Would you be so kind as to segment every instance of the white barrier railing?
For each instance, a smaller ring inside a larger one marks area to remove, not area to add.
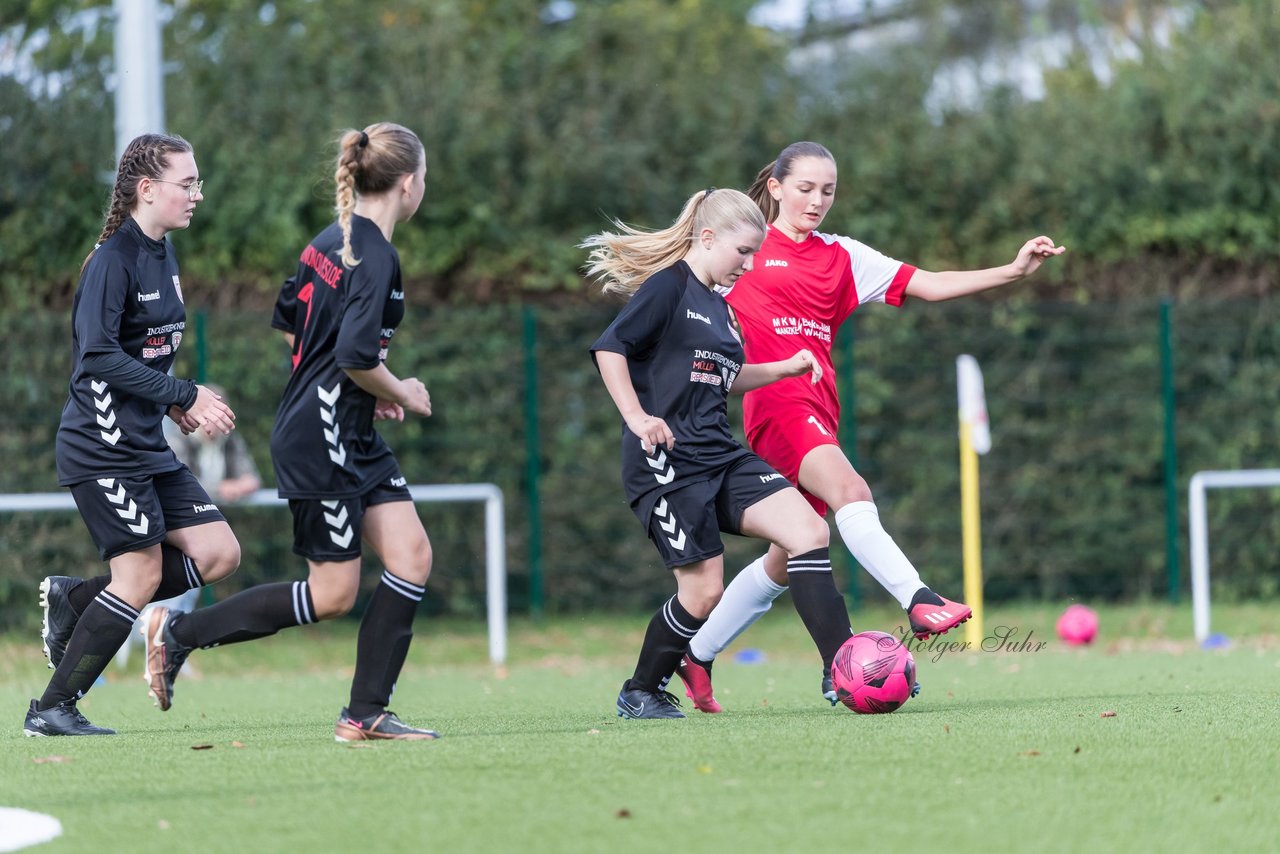
[[[1198,472],[1190,478],[1188,514],[1190,533],[1193,622],[1195,636],[1198,643],[1202,643],[1210,636],[1209,547],[1206,502],[1206,491],[1210,488],[1270,487],[1280,486],[1280,468],[1251,470]]]
[[[499,487],[491,483],[469,484],[409,485],[408,490],[416,503],[481,502],[485,504],[486,603],[490,660],[499,666],[506,660],[507,642],[506,550],[503,494]],[[22,493],[0,494],[0,513],[41,512],[77,509],[69,491],[56,493]],[[276,496],[275,490],[261,489],[230,506],[287,506],[287,501]]]

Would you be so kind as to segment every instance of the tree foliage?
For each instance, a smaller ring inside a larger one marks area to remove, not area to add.
[[[913,5],[913,37],[882,52],[843,50],[833,34],[795,50],[791,38],[747,24],[748,0],[583,0],[555,20],[541,6],[515,0],[396,0],[373,7],[355,0],[189,0],[174,7],[165,29],[168,126],[194,141],[208,196],[191,231],[175,237],[193,293],[238,303],[247,294],[269,295],[302,244],[330,218],[332,143],[341,129],[387,118],[412,126],[424,138],[430,162],[428,199],[416,222],[398,239],[419,299],[483,300],[579,289],[577,241],[613,215],[650,226],[667,223],[690,191],[706,185],[742,186],[781,146],[796,138],[818,138],[837,154],[842,192],[828,225],[936,269],[1002,262],[1030,232],[1051,232],[1074,250],[1058,274],[1080,291],[1135,284],[1106,270],[1163,264],[1137,291],[1160,291],[1169,269],[1210,262],[1249,272],[1264,270],[1279,237],[1280,13],[1266,0],[1198,7],[1177,26],[1156,29],[1141,5],[1059,0],[1042,5],[929,0]],[[6,304],[63,303],[97,226],[111,166],[111,14],[82,0],[45,0],[6,33],[31,59],[26,76],[0,78],[0,121],[6,140],[6,168],[0,178],[0,248]],[[928,102],[936,80],[978,55],[999,57],[1029,38],[1069,43],[1068,64],[1046,75],[1046,98],[1029,102],[1010,86],[993,83],[973,103]],[[1124,46],[1098,78],[1097,33],[1117,34]]]

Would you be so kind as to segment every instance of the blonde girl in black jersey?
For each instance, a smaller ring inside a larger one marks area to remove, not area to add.
[[[762,537],[784,549],[792,572],[816,575],[829,568],[827,528],[792,485],[733,437],[725,411],[728,392],[742,393],[780,379],[820,371],[809,350],[800,350],[787,360],[749,365],[726,301],[714,289],[729,286],[750,267],[766,232],[762,214],[746,195],[734,190],[709,190],[689,198],[678,221],[665,230],[649,233],[622,226],[623,234],[605,233],[588,238],[583,245],[591,249],[589,273],[601,280],[604,291],[627,295],[629,302],[590,349],[603,380],[622,418],[621,449],[623,487],[627,500],[677,581],[677,592],[659,608],[649,623],[633,676],[624,682],[615,704],[618,716],[641,719],[685,717],[665,686],[723,591],[723,532]],[[797,607],[812,633],[850,635],[842,601],[836,613],[824,602],[797,595]]]

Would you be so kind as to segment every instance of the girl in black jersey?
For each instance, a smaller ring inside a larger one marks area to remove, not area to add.
[[[430,395],[420,379],[398,379],[383,363],[405,309],[398,254],[390,241],[396,225],[411,218],[423,198],[426,166],[423,146],[415,134],[400,125],[381,123],[342,134],[335,176],[338,219],[303,249],[296,275],[287,282],[273,324],[291,334],[293,370],[278,410],[271,446],[280,497],[287,498],[294,518],[294,551],[309,560],[308,581],[258,585],[190,615],[157,607],[150,617],[146,644],[151,686],[163,710],[170,707],[174,677],[191,650],[266,637],[284,628],[342,616],[352,608],[359,588],[362,540],[369,543],[386,568],[362,619],[350,703],[339,714],[335,735],[338,741],[373,739],[435,739],[435,732],[406,725],[386,708],[409,648],[413,619],[431,569],[432,549],[392,452],[372,425],[379,419],[402,420],[406,412],[431,415]]]
[[[692,197],[673,226],[651,234],[618,224],[623,234],[603,233],[588,238],[582,246],[591,249],[589,274],[603,280],[603,290],[628,296],[629,302],[590,349],[599,372],[623,419],[621,451],[624,490],[631,506],[676,578],[678,591],[651,618],[633,676],[623,683],[616,705],[618,715],[629,718],[684,718],[665,686],[724,589],[721,531],[765,538],[785,550],[793,573],[829,576],[828,528],[792,485],[733,438],[726,414],[728,392],[741,393],[777,380],[821,371],[809,350],[801,350],[788,360],[758,365],[745,364],[743,347],[727,304],[714,288],[729,285],[748,269],[766,234],[763,216],[748,196],[733,190],[709,190]],[[844,605],[802,595],[795,602],[811,632],[849,632]]]
[[[239,565],[240,549],[230,527],[192,473],[176,457],[163,436],[162,422],[167,413],[187,434],[197,429],[228,434],[234,427],[234,412],[210,389],[167,375],[183,336],[185,316],[177,264],[166,234],[189,225],[203,186],[190,144],[178,137],[150,134],[133,139],[120,159],[109,210],[97,245],[84,262],[73,306],[72,376],[55,443],[59,483],[68,487],[110,573],[87,581],[54,576],[40,585],[45,606],[45,643],[55,671],[42,697],[31,702],[24,724],[25,735],[106,735],[115,731],[91,725],[75,707],[125,640],[142,606],[229,575]]]

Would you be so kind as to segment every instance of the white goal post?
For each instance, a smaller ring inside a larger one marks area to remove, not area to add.
[[[1210,636],[1209,549],[1206,501],[1206,493],[1209,488],[1280,487],[1280,468],[1230,471],[1203,471],[1195,473],[1190,480],[1188,513],[1190,533],[1193,622],[1195,637],[1198,643],[1202,643]]]
[[[497,485],[491,483],[410,485],[408,489],[414,501],[420,503],[483,502],[485,506],[485,550],[487,619],[490,661],[496,665],[505,664],[507,648],[506,550],[503,493]],[[22,493],[0,494],[0,513],[76,510],[76,506],[69,492],[53,493]],[[261,489],[230,506],[287,506],[287,501],[278,497],[274,489]]]

